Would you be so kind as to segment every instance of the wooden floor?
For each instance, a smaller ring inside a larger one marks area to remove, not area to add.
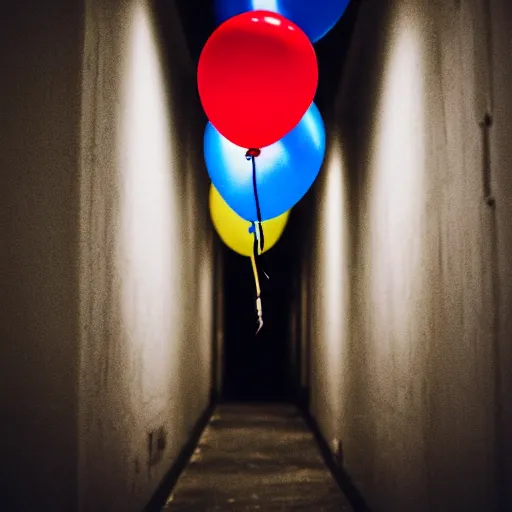
[[[294,407],[285,405],[221,405],[216,411],[202,436],[195,452],[163,510],[167,512],[270,511],[342,512],[352,510],[325,465],[313,438],[299,413]]]

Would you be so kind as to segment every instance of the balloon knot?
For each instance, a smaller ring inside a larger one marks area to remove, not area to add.
[[[247,160],[250,160],[251,158],[255,158],[259,156],[261,154],[261,150],[257,148],[249,148],[245,156]]]

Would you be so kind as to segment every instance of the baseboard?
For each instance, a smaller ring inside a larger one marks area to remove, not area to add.
[[[172,492],[181,474],[187,465],[198,443],[202,433],[207,425],[211,417],[216,406],[216,401],[212,395],[212,399],[209,405],[205,410],[196,423],[187,442],[181,450],[171,467],[156,490],[147,506],[144,508],[144,512],[160,512],[165,505],[168,498]]]
[[[303,408],[302,412],[305,421],[312,432],[325,462],[328,468],[331,472],[336,482],[346,497],[352,507],[354,512],[370,512],[370,510],[361,494],[353,483],[347,471],[337,461],[327,442],[321,432],[318,424],[314,418],[307,409]]]

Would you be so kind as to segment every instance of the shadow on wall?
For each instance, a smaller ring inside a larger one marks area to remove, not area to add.
[[[79,181],[77,166],[79,147],[81,53],[82,49],[84,7],[81,3],[57,0],[49,4],[37,3],[30,6],[22,2],[3,3],[0,19],[0,113],[0,341],[0,409],[2,418],[0,441],[0,509],[5,510],[30,510],[35,504],[43,510],[72,510],[76,503],[77,459],[76,429],[79,334],[78,315],[77,266]]]
[[[460,4],[407,0],[400,2],[362,3],[337,103],[338,121],[320,182],[316,190],[315,247],[312,258],[312,369],[311,373],[312,411],[328,443],[342,440],[346,468],[373,511],[492,510],[496,507],[494,385],[496,380],[493,329],[495,315],[492,290],[492,256],[486,248],[492,246],[488,205],[482,201],[481,174],[481,92],[489,83],[474,69],[482,69],[479,45],[487,42],[481,23],[483,3],[477,0]]]

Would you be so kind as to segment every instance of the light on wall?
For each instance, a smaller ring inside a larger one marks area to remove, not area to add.
[[[328,410],[337,420],[343,422],[341,406],[346,402],[342,398],[344,387],[344,367],[348,336],[348,306],[349,294],[347,234],[347,205],[342,146],[337,133],[332,139],[321,177],[322,183],[320,191],[320,208],[318,213],[317,228],[319,235],[316,248],[317,254],[315,267],[314,284],[315,315],[313,328],[318,332],[314,338],[313,357],[313,370],[316,375],[314,382],[324,390],[322,394],[327,403],[318,405],[320,410]]]
[[[125,46],[124,69],[119,73],[122,84],[122,98],[120,108],[118,147],[118,162],[120,214],[119,220],[120,242],[118,257],[118,269],[121,285],[123,328],[131,359],[143,362],[136,377],[141,386],[130,388],[142,394],[142,401],[150,405],[152,413],[167,407],[165,402],[173,373],[169,366],[178,359],[172,351],[177,344],[169,342],[176,333],[175,325],[179,325],[179,301],[176,295],[180,289],[179,275],[180,253],[179,211],[176,205],[175,165],[172,144],[172,137],[163,69],[151,16],[147,7],[141,2],[137,2],[132,12],[131,27]]]
[[[321,247],[324,258],[322,282],[325,288],[324,323],[328,332],[328,351],[337,351],[339,344],[335,342],[339,337],[339,333],[344,332],[341,313],[346,297],[347,282],[344,270],[346,263],[345,247],[346,241],[346,202],[343,184],[344,180],[342,167],[343,163],[340,143],[337,139],[331,149],[325,170],[324,194],[320,214],[320,222],[323,230]],[[339,354],[331,353],[329,359],[339,359]]]
[[[372,136],[372,156],[370,164],[369,221],[369,251],[365,256],[370,259],[372,309],[377,326],[387,326],[382,332],[379,350],[387,351],[386,333],[391,328],[395,329],[392,338],[402,344],[407,343],[407,324],[411,309],[411,301],[418,293],[421,250],[422,215],[424,200],[425,145],[424,120],[424,76],[420,31],[415,25],[420,16],[407,10],[404,6],[397,6],[387,53],[376,122]],[[395,319],[393,327],[388,326],[390,317]]]

